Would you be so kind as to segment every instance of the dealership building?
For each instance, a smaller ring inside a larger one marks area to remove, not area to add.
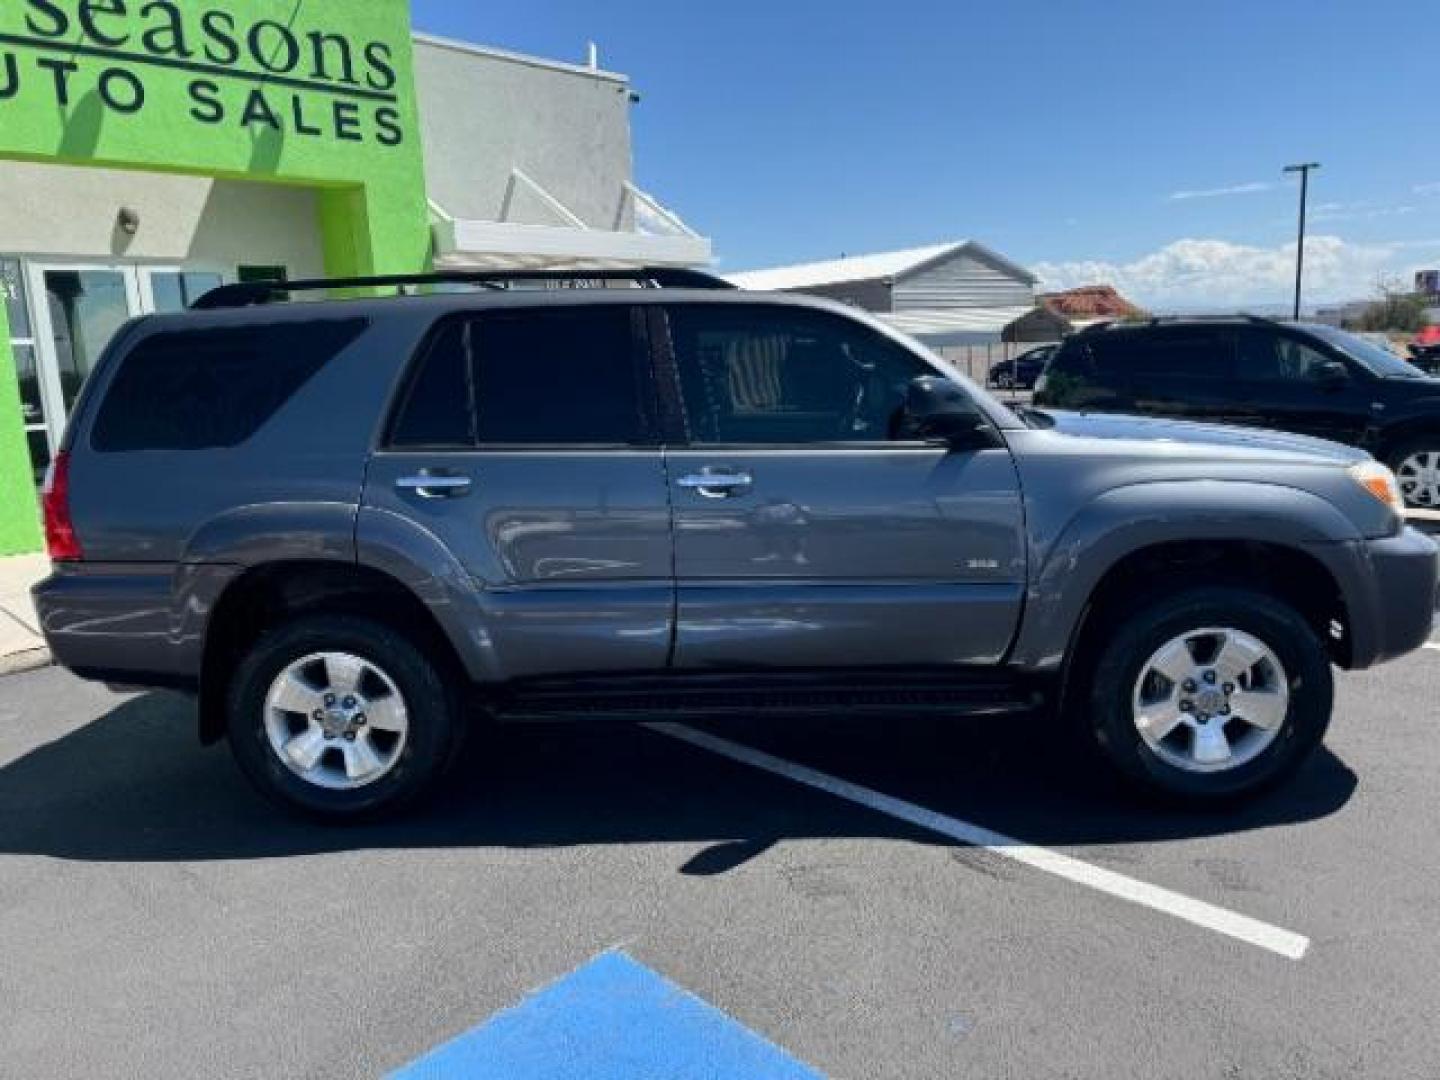
[[[593,53],[583,65],[555,62],[411,32],[408,0],[300,4],[287,0],[223,0],[178,4],[115,0],[28,0],[0,7],[0,409],[0,555],[39,548],[35,482],[55,452],[79,390],[108,339],[130,316],[181,308],[215,285],[245,280],[417,272],[432,268],[608,268],[705,265],[711,244],[633,183],[630,113],[638,99],[625,76],[602,70]]]

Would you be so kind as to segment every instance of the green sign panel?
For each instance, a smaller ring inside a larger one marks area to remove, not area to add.
[[[408,0],[0,0],[0,158],[161,171],[308,186],[317,189],[327,271],[335,276],[423,270],[429,258],[428,214],[413,78]],[[14,498],[32,500],[26,452],[12,425],[14,379],[8,338],[0,327],[0,552],[34,546],[33,513],[15,514]]]

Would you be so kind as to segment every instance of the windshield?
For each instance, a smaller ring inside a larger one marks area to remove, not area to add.
[[[1330,327],[1314,326],[1309,328],[1311,332],[1359,363],[1376,376],[1388,378],[1426,378],[1425,373],[1388,350],[1345,331]]]

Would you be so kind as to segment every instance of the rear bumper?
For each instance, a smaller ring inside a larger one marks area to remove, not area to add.
[[[31,588],[44,636],[57,663],[83,677],[140,686],[192,687],[199,682],[206,621],[215,599],[234,573],[230,567],[76,563],[56,565],[51,575]]]
[[[1428,537],[1409,526],[1396,536],[1365,541],[1354,546],[1355,562],[1350,583],[1343,582],[1351,635],[1351,668],[1364,668],[1409,653],[1424,644],[1432,633],[1436,616],[1437,586],[1440,582],[1440,548]]]

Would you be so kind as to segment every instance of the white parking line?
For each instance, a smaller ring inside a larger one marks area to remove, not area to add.
[[[702,731],[672,723],[650,723],[650,729],[736,761],[756,767],[969,845],[1161,912],[1298,961],[1305,955],[1310,943],[1307,937],[1225,909],[957,819]]]
[[[1429,650],[1440,651],[1440,643],[1434,642],[1427,642],[1422,647]]]

